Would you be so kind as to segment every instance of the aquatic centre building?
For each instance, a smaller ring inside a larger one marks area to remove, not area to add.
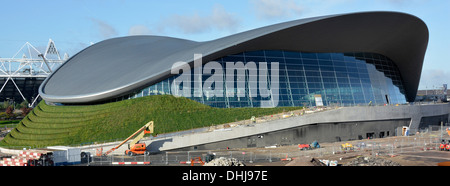
[[[186,97],[210,106],[224,108],[242,107],[327,106],[344,106],[344,108],[302,117],[296,117],[250,127],[234,128],[232,132],[214,133],[200,133],[193,135],[175,136],[151,147],[161,150],[188,149],[207,149],[223,147],[253,147],[277,144],[307,142],[313,140],[330,141],[390,136],[394,135],[396,128],[406,126],[414,128],[448,122],[450,108],[448,104],[420,106],[412,104],[416,96],[427,46],[429,33],[426,24],[420,19],[409,14],[394,12],[362,12],[301,19],[272,25],[251,30],[209,41],[199,42],[183,39],[159,36],[132,36],[109,39],[90,46],[70,58],[43,82],[39,89],[39,93],[46,102],[58,105],[84,105],[105,103],[146,96],[166,94]]]
[[[277,98],[276,102],[268,106],[316,106],[316,98],[320,95],[323,105],[339,105],[337,106],[400,104],[414,101],[418,86],[424,57],[428,41],[428,29],[424,22],[416,17],[407,14],[391,12],[367,12],[318,17],[287,22],[264,27],[205,42],[198,42],[175,38],[156,36],[134,36],[115,38],[96,43],[73,56],[42,83],[39,91],[42,98],[49,102],[68,104],[84,104],[113,101],[157,94],[170,94],[177,95],[179,91],[185,91],[183,95],[202,103],[216,107],[259,107],[262,101]],[[175,62],[183,62],[191,66],[190,76],[172,72]],[[175,84],[174,80],[182,79],[180,75],[191,82]],[[196,54],[201,56],[201,65],[195,62]],[[206,85],[207,79],[215,81]],[[270,92],[264,95],[262,88]],[[215,61],[215,65],[207,64]],[[221,69],[217,70],[217,63]]]

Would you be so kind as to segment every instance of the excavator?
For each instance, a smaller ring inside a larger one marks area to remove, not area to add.
[[[139,143],[139,141],[143,138],[145,134],[152,134],[153,132],[154,127],[153,125],[153,121],[150,121],[127,138],[118,145],[107,151],[106,153],[102,154],[101,149],[100,152],[97,152],[97,155],[106,156],[120,147],[132,138],[136,136],[128,145],[128,150],[125,151],[125,154],[131,156],[144,154],[145,155],[150,155],[150,153],[146,148],[146,144],[144,143]]]

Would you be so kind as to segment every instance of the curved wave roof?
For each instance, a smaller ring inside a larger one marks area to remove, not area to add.
[[[84,103],[95,102],[110,99],[150,85],[170,76],[170,71],[173,63],[181,61],[193,64],[195,54],[203,54],[203,63],[225,56],[245,51],[260,50],[289,50],[305,52],[369,52],[381,54],[393,60],[398,67],[404,82],[407,101],[414,101],[420,78],[424,56],[428,43],[428,28],[422,20],[409,14],[394,12],[363,12],[357,13],[333,15],[296,20],[272,25],[236,34],[210,41],[198,42],[182,39],[158,36],[130,36],[110,39],[91,45],[70,58],[43,82],[39,88],[39,92],[43,99],[50,102],[67,103]]]

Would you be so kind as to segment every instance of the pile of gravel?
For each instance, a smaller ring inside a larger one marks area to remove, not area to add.
[[[361,156],[344,165],[345,166],[401,166],[399,163],[389,160],[381,158],[371,157],[367,157]]]
[[[244,166],[246,165],[242,162],[234,158],[229,158],[221,157],[212,160],[204,165],[205,166]]]

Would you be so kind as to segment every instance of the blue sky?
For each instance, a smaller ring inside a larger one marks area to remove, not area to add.
[[[420,18],[427,24],[430,34],[428,48],[425,58],[419,89],[439,87],[444,83],[450,83],[450,62],[447,57],[450,40],[450,1],[444,0],[280,0],[276,1],[268,0],[230,0],[226,1],[208,0],[179,1],[133,0],[9,0],[0,0],[0,57],[12,57],[20,48],[27,41],[40,50],[44,50],[49,38],[53,39],[61,53],[67,53],[71,56],[89,45],[109,38],[140,34],[160,35],[200,41],[210,40],[236,33],[268,25],[286,21],[324,15],[365,11],[397,11],[411,14]]]

